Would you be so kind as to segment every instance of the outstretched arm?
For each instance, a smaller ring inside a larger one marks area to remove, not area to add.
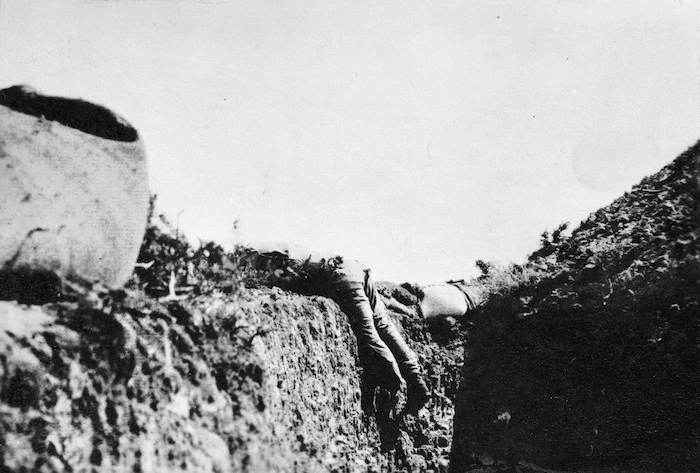
[[[403,304],[397,300],[392,296],[385,300],[385,306],[389,309],[395,312],[402,314],[411,316],[418,314],[414,306],[409,307]]]

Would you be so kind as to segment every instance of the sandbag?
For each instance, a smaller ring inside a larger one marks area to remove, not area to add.
[[[428,286],[422,288],[423,296],[419,303],[419,306],[423,315],[427,319],[445,317],[449,316],[454,317],[460,317],[466,314],[467,310],[469,309],[467,299],[460,289],[450,284],[440,284]]]
[[[467,284],[465,280],[451,280],[447,282],[447,283],[456,287],[463,293],[466,299],[467,305],[467,310],[469,311],[473,310],[477,307],[483,303],[482,291],[479,287]]]
[[[133,127],[104,107],[80,100],[44,96],[25,86],[16,86],[0,91],[0,268],[3,272],[19,270],[51,271],[68,278],[75,276],[91,281],[100,281],[109,287],[120,287],[126,282],[133,270],[146,227],[149,195],[144,145]]]

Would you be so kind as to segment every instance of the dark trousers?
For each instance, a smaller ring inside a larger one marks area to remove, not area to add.
[[[361,360],[366,369],[375,377],[378,384],[391,388],[399,388],[404,378],[410,384],[420,378],[420,368],[417,355],[408,346],[389,317],[382,301],[367,270],[361,273],[350,271],[341,276],[337,283],[337,301],[342,309],[348,316],[357,337]]]

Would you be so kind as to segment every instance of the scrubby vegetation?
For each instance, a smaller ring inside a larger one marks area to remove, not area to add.
[[[700,460],[700,399],[697,395],[700,383],[698,336],[700,293],[700,194],[698,188],[698,165],[700,146],[696,145],[656,174],[647,178],[612,204],[595,212],[567,237],[564,226],[543,235],[541,248],[534,252],[525,264],[503,267],[479,261],[483,275],[478,279],[488,294],[488,302],[476,312],[469,337],[455,429],[452,471],[464,471],[470,464],[477,468],[513,465],[524,459],[559,469],[603,465],[660,471],[694,471]]]
[[[143,289],[148,296],[159,297],[189,294],[208,294],[217,289],[227,293],[233,292],[243,281],[245,277],[240,262],[245,249],[241,248],[229,253],[215,242],[201,242],[198,248],[194,248],[169,221],[166,216],[155,212],[156,195],[151,197],[147,229],[142,243],[134,275],[128,287]]]

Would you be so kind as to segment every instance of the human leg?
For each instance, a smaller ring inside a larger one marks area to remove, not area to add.
[[[407,411],[416,412],[429,401],[430,393],[424,380],[418,358],[414,351],[409,347],[388,315],[381,299],[379,298],[371,278],[367,276],[365,282],[365,290],[372,304],[374,325],[380,337],[391,351],[398,364],[401,373],[407,384]]]
[[[373,320],[374,326],[381,339],[390,350],[397,362],[404,378],[422,376],[417,354],[409,347],[388,315],[382,301],[378,300],[373,313]]]
[[[393,390],[398,390],[403,382],[400,369],[392,350],[387,345],[379,334],[375,325],[373,312],[370,301],[365,293],[363,284],[359,281],[343,281],[343,285],[339,288],[337,301],[343,311],[348,315],[352,327],[358,340],[358,347],[363,365],[378,384]]]

